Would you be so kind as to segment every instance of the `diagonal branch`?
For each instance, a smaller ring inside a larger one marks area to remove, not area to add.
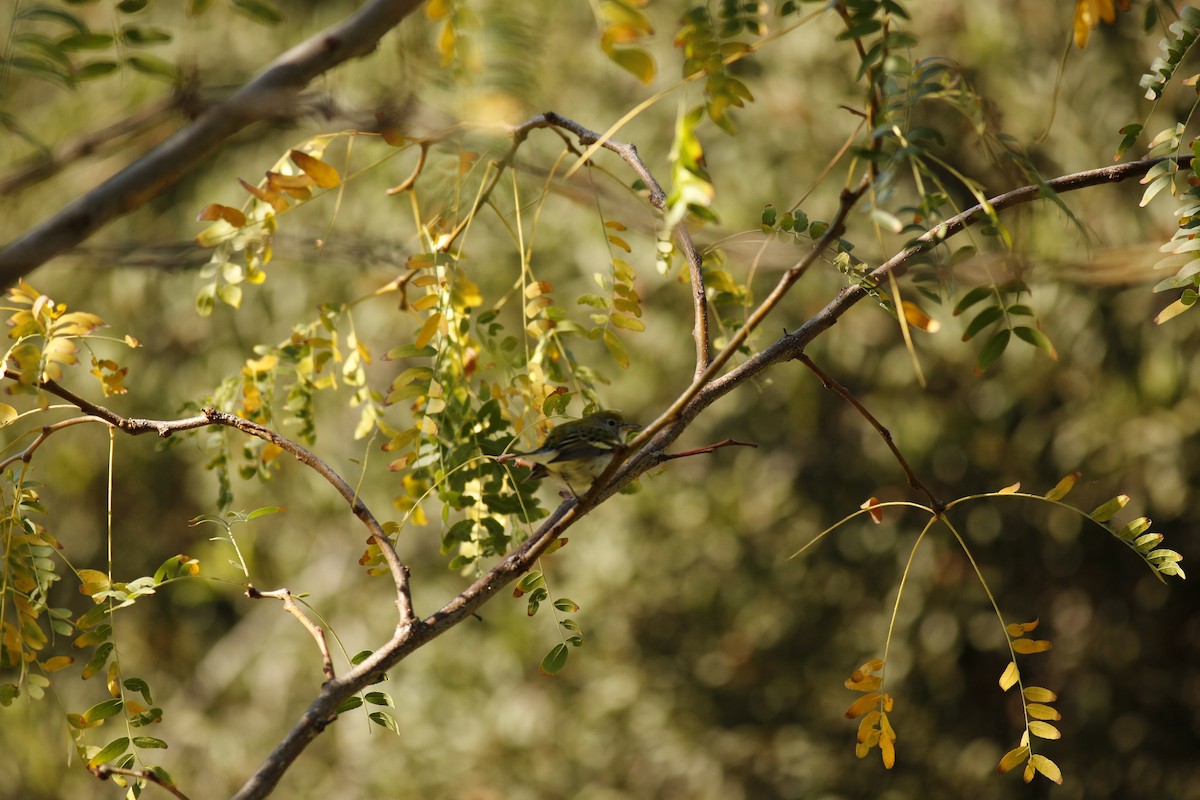
[[[149,153],[0,250],[0,284],[8,284],[89,237],[101,227],[159,195],[219,149],[227,140],[296,96],[311,80],[351,59],[372,53],[380,39],[420,5],[423,0],[371,0],[349,17],[282,54],[228,100],[214,106]]]
[[[380,549],[387,563],[397,590],[396,604],[400,617],[398,628],[404,628],[414,623],[416,618],[412,603],[409,568],[402,562],[378,521],[350,484],[325,462],[306,448],[264,426],[216,409],[208,408],[198,415],[177,420],[156,420],[124,417],[104,407],[79,396],[52,380],[46,379],[38,383],[42,389],[71,403],[88,415],[43,429],[42,435],[21,454],[12,458],[27,459],[47,435],[63,425],[94,421],[101,421],[130,435],[139,435],[152,432],[165,439],[175,433],[217,425],[234,428],[275,445],[320,475],[337,490],[350,506],[352,512],[365,526]],[[17,378],[16,374],[5,368],[3,378]]]

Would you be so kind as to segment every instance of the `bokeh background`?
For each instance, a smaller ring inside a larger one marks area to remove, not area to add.
[[[1014,499],[969,503],[954,516],[1008,621],[1039,618],[1054,650],[1022,660],[1025,676],[1060,693],[1063,739],[1043,745],[1067,778],[1062,788],[993,773],[1021,732],[1020,705],[996,687],[1006,659],[1002,632],[967,558],[945,530],[935,528],[915,555],[892,636],[888,678],[899,757],[894,771],[854,757],[846,676],[883,649],[900,577],[924,521],[915,513],[889,513],[881,526],[858,518],[793,560],[788,557],[870,497],[918,500],[877,434],[799,364],[785,364],[709,408],[678,444],[687,448],[730,437],[759,445],[677,461],[591,514],[544,564],[552,595],[574,598],[586,643],[556,678],[538,677],[539,659],[559,638],[548,610],[529,620],[524,602],[504,596],[391,672],[398,737],[352,712],[326,731],[284,778],[278,797],[616,798],[1200,797],[1200,604],[1190,583],[1163,585],[1114,538],[1069,513]],[[370,125],[378,110],[415,135],[465,119],[513,123],[550,108],[600,131],[679,73],[670,41],[682,3],[651,2],[660,75],[647,89],[605,61],[587,4],[476,2],[483,24],[475,33],[487,70],[465,86],[437,66],[434,23],[414,15],[371,56],[317,81],[299,114],[250,131],[172,190],[29,277],[40,290],[140,338],[144,347],[128,355],[130,393],[108,404],[123,414],[170,418],[239,369],[255,344],[279,342],[321,302],[358,299],[394,277],[418,246],[405,201],[383,195],[411,168],[411,153],[368,170],[339,201],[315,203],[286,219],[266,286],[248,291],[242,310],[196,316],[198,210],[208,202],[241,203],[236,177],[254,180],[290,147],[317,133]],[[893,318],[864,302],[808,351],[887,424],[915,470],[945,499],[1020,483],[1042,493],[1073,469],[1084,473],[1070,500],[1087,511],[1121,491],[1134,497],[1123,518],[1146,514],[1188,560],[1197,552],[1200,367],[1192,315],[1155,328],[1154,263],[1175,222],[1165,196],[1139,210],[1137,185],[1091,189],[1066,198],[1087,234],[1047,203],[1006,215],[1018,243],[1013,255],[964,265],[955,293],[994,270],[1021,271],[1060,361],[1017,345],[982,378],[971,375],[978,343],[962,344],[952,299],[926,308],[944,329],[915,336],[928,387],[920,387]],[[229,795],[297,719],[322,680],[310,636],[275,604],[245,600],[227,548],[187,520],[215,510],[216,486],[198,438],[168,449],[144,436],[115,445],[113,569],[130,579],[180,551],[202,559],[205,578],[176,584],[116,617],[122,671],[147,678],[167,716],[151,733],[171,743],[159,759],[193,798]],[[980,113],[1024,145],[1047,177],[1110,163],[1122,126],[1148,114],[1138,83],[1163,34],[1141,31],[1142,3],[1068,56],[1072,3],[927,1],[910,7],[921,53],[958,61],[985,102]],[[856,56],[829,16],[778,39],[742,68],[757,100],[738,114],[739,136],[701,129],[722,224],[697,231],[712,260],[747,281],[763,205],[789,206],[805,193],[854,127]],[[649,329],[629,339],[634,365],[622,371],[600,349],[577,352],[607,377],[603,401],[646,423],[691,380],[687,287],[654,271],[653,221],[606,176],[584,172],[548,201],[535,238],[533,268],[563,299],[583,292],[607,257],[596,205],[627,224]],[[364,535],[326,485],[290,462],[268,483],[238,482],[235,508],[288,507],[239,533],[257,586],[303,592],[349,653],[384,642],[395,622],[388,583],[357,566]],[[221,3],[194,21],[166,2],[147,12],[176,38],[159,52],[200,77],[200,100],[227,95],[275,53],[351,11],[352,2],[283,2],[284,23],[258,26]],[[55,699],[0,709],[0,798],[116,797],[73,762],[62,716],[104,699],[103,685],[78,680],[78,666],[55,675]],[[105,431],[76,428],[54,437],[34,462],[55,532],[75,567],[104,567],[107,440]],[[68,91],[8,74],[3,107],[52,145],[117,119],[170,90],[133,72]],[[345,395],[321,396],[317,453],[348,475],[364,474],[363,497],[384,517],[399,483],[376,443],[355,442]],[[39,185],[0,199],[0,239],[8,240],[149,147],[147,140],[88,159]],[[413,568],[416,610],[429,614],[470,582],[446,569],[434,524],[406,529],[399,550]],[[483,215],[467,236],[467,266],[490,300],[505,293],[517,274],[515,247],[495,215]],[[677,107],[699,101],[693,86],[670,95],[622,129],[664,181]],[[968,118],[929,108],[949,141],[941,155],[997,192],[1016,185],[979,147]],[[805,277],[756,342],[797,326],[835,293],[843,279],[829,267]],[[377,354],[412,337],[416,323],[385,299],[356,311],[357,329]],[[560,145],[543,132],[520,152],[523,187],[533,196]],[[802,251],[779,244],[766,251],[751,284],[759,297]],[[814,219],[833,214],[838,172],[803,204]],[[1172,92],[1146,127],[1165,128],[1195,98]],[[860,257],[875,262],[899,243],[874,241],[856,217]],[[0,150],[5,172],[31,156],[30,147],[11,136]],[[55,603],[85,610],[89,602],[64,580]],[[101,28],[114,12],[104,2],[75,9]],[[399,367],[376,360],[370,380],[385,388]],[[628,184],[622,164],[602,154],[597,161]]]

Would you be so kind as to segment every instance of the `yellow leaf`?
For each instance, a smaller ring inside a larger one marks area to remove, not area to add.
[[[1029,754],[1029,746],[1021,746],[1010,751],[1002,758],[997,767],[997,773],[1004,774],[1011,770],[1021,763],[1025,762]]]
[[[1045,722],[1039,721],[1031,721],[1029,724],[1029,733],[1040,738],[1055,740],[1061,738],[1061,733],[1057,728]]]
[[[1023,623],[1013,623],[1006,626],[1006,632],[1012,638],[1020,638],[1024,633],[1032,631],[1036,629],[1040,622],[1039,618],[1031,621]]]
[[[1033,755],[1030,760],[1030,764],[1040,773],[1055,783],[1061,785],[1063,781],[1062,775],[1060,770],[1054,762],[1042,755]]]
[[[1010,643],[1014,651],[1021,654],[1033,654],[1048,651],[1052,646],[1051,642],[1047,640],[1016,639]]]
[[[873,733],[877,737],[880,733],[875,729],[882,715],[879,710],[873,710],[863,716],[860,722],[856,738],[856,742],[862,743],[871,739]]]
[[[619,221],[615,220],[609,220],[604,223],[604,227],[619,231],[627,230],[627,226]]]
[[[205,206],[197,217],[197,221],[211,221],[222,220],[236,228],[244,227],[247,221],[245,215],[239,210],[231,207],[218,204],[210,204]]]
[[[0,403],[0,426],[4,426],[9,424],[15,420],[18,416],[17,410],[12,406],[4,403]]]
[[[410,305],[414,311],[421,312],[425,311],[437,305],[439,298],[436,293],[431,293],[419,298]]]
[[[1015,483],[1005,487],[999,490],[997,494],[1003,495],[1012,494],[1018,491],[1021,485],[1019,481]]]
[[[1118,513],[1131,499],[1128,495],[1123,494],[1113,498],[1095,509],[1089,516],[1094,521],[1098,523],[1106,522]]]
[[[336,169],[327,163],[306,153],[296,150],[291,150],[289,155],[292,161],[321,188],[330,188],[338,186],[342,181]]]
[[[118,662],[114,660],[109,662],[106,673],[106,687],[112,697],[117,698],[121,696],[120,671]]]
[[[430,343],[437,332],[443,318],[441,312],[434,312],[425,322],[419,331],[414,344],[417,349],[423,348]]]
[[[1068,494],[1081,476],[1080,471],[1075,471],[1061,479],[1056,486],[1045,495],[1045,499],[1052,501],[1056,501],[1060,500]]]
[[[1031,702],[1026,707],[1028,714],[1035,719],[1040,720],[1052,720],[1056,721],[1062,718],[1060,713],[1051,706],[1035,702]]]
[[[1035,775],[1035,770],[1032,764],[1027,762],[1022,776],[1025,783],[1030,783]]]
[[[1026,700],[1037,703],[1049,703],[1057,700],[1057,695],[1053,692],[1043,687],[1034,686],[1024,687],[1022,693]]]
[[[892,769],[895,764],[895,750],[894,741],[885,736],[881,736],[879,743],[882,761],[886,769]]]
[[[854,719],[866,713],[878,705],[881,695],[877,692],[871,692],[857,699],[844,713],[845,717],[849,719]]]
[[[1002,691],[1007,691],[1018,682],[1020,676],[1018,668],[1015,661],[1010,661],[999,679],[999,684]]]
[[[269,205],[277,212],[281,212],[285,211],[289,208],[289,204],[287,200],[279,194],[268,189],[264,189],[249,183],[239,177],[239,183],[253,196],[260,201]]]
[[[74,662],[74,658],[67,656],[55,656],[39,663],[43,671],[48,672],[55,672],[65,668]]]
[[[939,322],[931,318],[917,305],[909,300],[902,301],[905,318],[910,326],[924,331],[928,333],[935,333],[939,330],[941,326]]]

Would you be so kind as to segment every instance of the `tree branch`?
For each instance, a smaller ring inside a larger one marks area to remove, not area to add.
[[[71,424],[98,420],[131,435],[138,435],[153,431],[162,438],[170,437],[173,433],[216,425],[234,428],[275,445],[323,477],[346,500],[355,516],[363,523],[380,549],[387,563],[397,590],[398,628],[405,628],[416,620],[411,598],[410,571],[402,562],[377,519],[349,484],[323,460],[299,444],[259,424],[216,409],[205,409],[201,414],[178,420],[155,420],[124,417],[104,407],[80,397],[54,381],[49,379],[38,382],[41,388],[71,403],[90,416],[66,421]],[[25,450],[29,454],[52,430],[44,429],[42,436]],[[15,372],[5,369],[4,378],[16,378]]]
[[[335,676],[332,660],[325,635],[324,630],[313,622],[303,611],[296,602],[291,592],[286,588],[268,591],[261,591],[252,586],[248,586],[246,590],[247,597],[254,599],[271,598],[281,600],[286,611],[294,616],[309,632],[316,642],[322,657],[322,670],[326,681],[332,680]]]
[[[925,494],[928,499],[935,514],[940,514],[945,508],[945,504],[933,495],[932,491],[918,478],[895,443],[890,431],[880,423],[876,417],[845,387],[818,367],[803,351],[797,358],[814,373],[825,387],[832,390],[840,396],[864,417],[880,435],[900,465],[906,476],[910,487]]]
[[[169,139],[0,251],[0,283],[7,285],[62,252],[78,244],[107,223],[135,209],[173,185],[221,147],[233,135],[270,114],[279,104],[295,97],[313,79],[350,59],[373,52],[380,38],[420,5],[423,0],[371,0],[348,18],[285,52],[228,100],[212,107]]]

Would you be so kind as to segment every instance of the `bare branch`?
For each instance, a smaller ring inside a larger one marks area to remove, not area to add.
[[[353,513],[365,525],[384,556],[397,589],[397,607],[400,617],[398,627],[406,627],[416,620],[411,598],[410,571],[402,562],[378,521],[348,482],[320,458],[299,444],[259,424],[216,409],[206,409],[199,415],[178,420],[158,420],[127,418],[78,396],[53,380],[43,380],[38,384],[44,390],[70,402],[90,416],[69,423],[100,420],[130,435],[138,435],[152,431],[165,439],[174,433],[215,425],[231,427],[275,445],[320,475],[337,490],[350,506]],[[5,369],[3,377],[14,378],[15,374]],[[40,440],[30,445],[40,445]]]
[[[282,600],[285,609],[299,620],[314,638],[322,657],[323,663],[322,670],[326,681],[333,680],[335,676],[333,665],[324,630],[313,622],[303,611],[295,601],[293,596],[289,590],[285,588],[268,591],[261,591],[252,586],[248,586],[246,590],[247,597],[254,599],[270,598]]]
[[[699,455],[712,453],[721,448],[736,446],[744,447],[757,448],[757,443],[736,441],[730,438],[728,438],[715,443],[701,447],[675,453],[663,454],[660,460],[660,462]]]
[[[861,414],[878,432],[899,463],[905,473],[910,487],[925,494],[929,500],[935,515],[940,514],[945,508],[945,504],[933,495],[932,491],[918,478],[895,443],[892,435],[849,390],[818,367],[803,351],[797,358],[814,373],[826,388],[833,390]]]
[[[351,59],[371,53],[381,38],[421,4],[421,0],[371,0],[349,17],[282,54],[227,101],[215,105],[163,143],[0,251],[0,283],[8,284],[66,250],[82,242],[101,227],[166,190],[220,148],[230,137],[266,116],[281,103],[292,99],[314,78]]]

